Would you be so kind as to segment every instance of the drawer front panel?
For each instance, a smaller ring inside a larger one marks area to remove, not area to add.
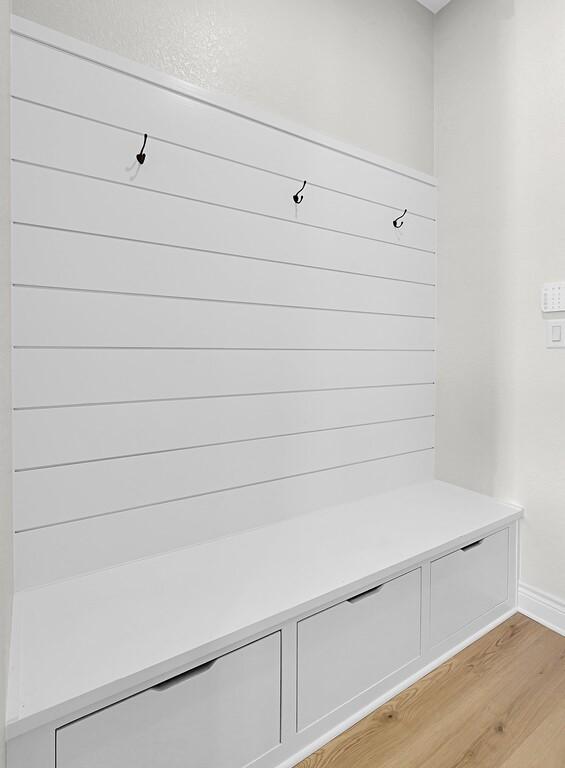
[[[433,646],[447,638],[507,599],[508,595],[508,551],[509,543],[508,528],[482,539],[437,560],[431,563],[431,641]]]
[[[68,725],[57,731],[57,768],[213,768],[243,768],[280,743],[280,633],[275,633],[199,668]]]
[[[301,621],[298,625],[298,729],[302,730],[412,661],[420,655],[421,571],[417,569],[367,592]]]

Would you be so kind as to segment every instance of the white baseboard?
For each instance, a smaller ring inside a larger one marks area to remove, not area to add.
[[[564,636],[565,636],[565,602],[554,596],[520,582],[518,592],[518,610],[525,615],[550,629]]]

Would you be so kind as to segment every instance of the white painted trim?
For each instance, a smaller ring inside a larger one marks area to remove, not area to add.
[[[425,666],[419,669],[400,683],[376,698],[370,703],[339,724],[311,742],[292,756],[277,764],[277,768],[292,768],[299,762],[312,755],[315,751],[329,743],[329,742],[349,729],[379,708],[446,662],[517,613],[517,608],[511,608],[494,620],[474,633],[458,644],[430,662]]]
[[[518,610],[525,615],[546,627],[564,636],[565,636],[565,601],[558,598],[543,591],[520,582],[518,592]]]
[[[373,165],[387,169],[399,174],[435,187],[437,183],[436,178],[430,175],[390,161],[383,157],[361,150],[357,147],[320,133],[227,95],[213,93],[113,53],[83,42],[13,14],[11,18],[12,33],[28,38],[127,75],[235,114],[247,119]]]

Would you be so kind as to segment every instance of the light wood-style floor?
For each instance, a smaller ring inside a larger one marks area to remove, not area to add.
[[[298,768],[479,768],[565,768],[565,638],[518,614],[513,617],[299,764]]]

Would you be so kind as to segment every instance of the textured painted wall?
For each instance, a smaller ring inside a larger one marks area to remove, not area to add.
[[[542,282],[565,280],[565,218],[563,214],[565,166],[565,2],[559,0],[453,0],[436,18],[436,146],[440,199],[439,222],[439,317],[437,474],[442,479],[522,503],[528,511],[522,530],[521,578],[527,585],[565,599],[565,350],[545,350],[544,323],[539,303]]]
[[[10,387],[11,381],[10,358],[10,247],[9,205],[10,198],[9,175],[9,159],[10,155],[9,130],[9,3],[5,0],[0,1],[0,768],[4,766],[5,754],[4,733],[6,688],[11,605],[12,575],[11,460],[11,402]]]
[[[13,0],[14,13],[174,75],[207,89],[233,95],[297,122],[425,172],[433,171],[433,15],[414,0],[185,0]]]

